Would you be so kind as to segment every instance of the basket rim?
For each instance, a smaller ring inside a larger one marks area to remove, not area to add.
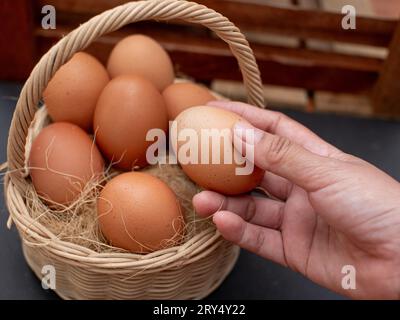
[[[213,227],[208,228],[195,235],[186,242],[176,246],[155,251],[151,253],[144,254],[140,254],[128,252],[113,252],[101,253],[89,248],[63,240],[58,238],[44,226],[30,216],[27,208],[23,200],[23,196],[19,194],[15,197],[16,190],[14,185],[9,182],[7,177],[5,184],[6,197],[11,219],[15,224],[25,245],[32,247],[45,247],[55,255],[88,264],[94,264],[98,267],[109,268],[115,268],[117,264],[133,267],[157,267],[157,262],[163,260],[163,265],[168,264],[173,264],[183,258],[187,258],[188,261],[197,260],[196,256],[201,255],[201,252],[215,245],[219,245],[224,240],[218,231]],[[19,216],[15,213],[22,209],[26,212]],[[35,240],[42,243],[33,242],[29,241],[29,239]],[[43,233],[47,233],[48,237],[45,237]],[[9,196],[14,193],[14,197]],[[22,216],[25,221],[21,221]]]
[[[210,287],[208,289],[198,293],[198,295],[192,298],[195,300],[200,300],[205,298],[215,291],[225,280],[235,266],[235,264],[239,257],[240,253],[240,248],[236,246],[233,250],[232,258],[232,263],[229,264],[226,269],[222,274],[222,276]],[[25,259],[32,270],[39,279],[42,279],[42,274],[36,270],[35,270],[33,261],[29,258],[27,252],[28,248],[23,245],[22,251]],[[72,298],[61,291],[56,289],[54,292],[63,300],[69,300]]]

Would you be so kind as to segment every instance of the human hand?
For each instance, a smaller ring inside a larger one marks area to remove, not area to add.
[[[243,103],[227,102],[213,102],[209,104],[235,112],[251,123],[255,131],[254,148],[254,164],[267,171],[260,186],[276,199],[248,195],[229,197],[210,191],[204,191],[193,197],[193,203],[198,214],[204,217],[213,215],[213,221],[224,238],[254,253],[299,272],[313,281],[332,290],[353,298],[375,298],[400,299],[400,184],[382,171],[367,162],[341,151],[324,141],[300,124],[280,113],[256,108]],[[356,273],[356,290],[347,290],[342,287],[342,268],[346,265],[354,266]],[[246,123],[237,123],[234,129],[247,129]],[[235,139],[240,139],[239,130],[234,131]]]

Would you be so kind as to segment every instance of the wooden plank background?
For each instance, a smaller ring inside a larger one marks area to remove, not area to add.
[[[366,92],[372,88],[377,79],[383,63],[381,59],[314,50],[306,48],[289,48],[263,44],[255,38],[251,38],[251,45],[255,53],[263,78],[264,83],[282,86],[299,87],[310,90],[325,90],[333,92]],[[200,0],[199,2],[217,10],[227,16],[245,32],[249,31],[261,34],[266,33],[329,40],[345,41],[373,45],[388,45],[396,24],[392,21],[359,18],[357,30],[346,32],[341,28],[342,15],[329,12],[276,7],[243,2]],[[181,21],[172,21],[167,24],[149,23],[141,23],[132,25],[96,41],[88,50],[104,62],[113,45],[122,37],[135,32],[150,35],[160,42],[170,53],[175,63],[177,71],[207,83],[213,79],[242,80],[236,62],[225,44],[211,36],[209,32],[202,27],[186,24]],[[68,32],[94,15],[109,8],[127,2],[123,0],[88,0],[84,1],[72,0],[38,0],[37,5],[51,4],[57,8],[57,20],[59,27],[55,30],[43,30],[39,27],[34,30],[39,43],[39,56],[47,51],[51,45]]]
[[[270,85],[304,89],[308,97],[308,106],[312,109],[314,104],[315,92],[347,93],[361,95],[371,95],[374,91],[375,113],[400,113],[400,109],[396,106],[400,99],[400,91],[392,83],[397,81],[397,67],[393,68],[399,59],[392,53],[385,62],[385,53],[389,47],[396,53],[397,44],[392,42],[398,24],[398,19],[388,19],[384,17],[357,16],[357,30],[343,30],[341,26],[343,15],[339,12],[326,11],[314,8],[309,5],[305,8],[286,6],[274,6],[242,0],[196,0],[220,12],[232,20],[246,35],[250,41],[259,65],[264,84]],[[96,14],[113,7],[128,2],[128,0],[2,0],[0,4],[0,18],[2,22],[2,31],[0,35],[0,44],[3,49],[0,53],[0,79],[23,81],[28,75],[33,66],[46,51],[63,36]],[[241,81],[241,76],[236,63],[227,46],[218,39],[208,30],[203,27],[179,21],[171,21],[167,23],[147,22],[133,24],[99,39],[86,49],[105,63],[112,46],[121,38],[132,33],[142,33],[153,37],[167,49],[173,59],[177,73],[208,84],[214,80]],[[55,5],[57,12],[57,30],[43,30],[40,25],[42,16],[40,12],[43,5]],[[313,2],[315,0],[289,0],[298,3]],[[364,52],[382,52],[382,55],[369,55]],[[378,0],[367,0],[373,5],[377,5]],[[271,42],[272,37],[281,41]],[[333,0],[339,4],[341,0]],[[380,97],[376,92],[383,93]]]

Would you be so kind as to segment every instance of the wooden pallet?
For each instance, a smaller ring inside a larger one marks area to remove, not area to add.
[[[258,61],[264,84],[305,89],[311,98],[315,91],[369,95],[373,97],[375,114],[394,116],[400,116],[400,94],[398,76],[400,72],[399,52],[400,48],[400,30],[397,20],[371,17],[357,17],[357,30],[342,30],[341,23],[343,17],[341,13],[324,11],[318,9],[268,5],[261,1],[229,0],[197,0],[199,2],[220,12],[229,18],[248,35]],[[102,11],[126,2],[126,0],[5,0],[0,2],[0,20],[3,24],[0,36],[0,79],[15,80],[22,80],[26,78],[32,67],[44,52],[64,35],[86,20]],[[154,37],[169,51],[179,73],[189,76],[208,84],[214,79],[240,81],[241,77],[236,62],[226,45],[204,28],[179,21],[173,21],[166,23],[147,22],[135,24],[101,38],[89,47],[88,51],[104,62],[114,44],[121,38],[132,33],[142,33]],[[390,49],[389,58],[367,56],[358,53],[330,51],[299,45],[272,44],[261,40],[272,35],[303,41],[314,40],[355,45],[363,45]],[[47,4],[54,5],[57,10],[57,30],[43,30],[40,26],[41,15],[40,8]]]

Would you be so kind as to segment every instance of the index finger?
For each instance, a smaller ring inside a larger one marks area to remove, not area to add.
[[[287,138],[292,141],[302,146],[312,152],[322,156],[329,156],[341,152],[336,148],[319,137],[307,128],[294,120],[279,112],[258,108],[241,102],[223,101],[213,101],[208,103],[208,105],[225,109],[236,113],[248,121],[254,126],[264,131]]]

